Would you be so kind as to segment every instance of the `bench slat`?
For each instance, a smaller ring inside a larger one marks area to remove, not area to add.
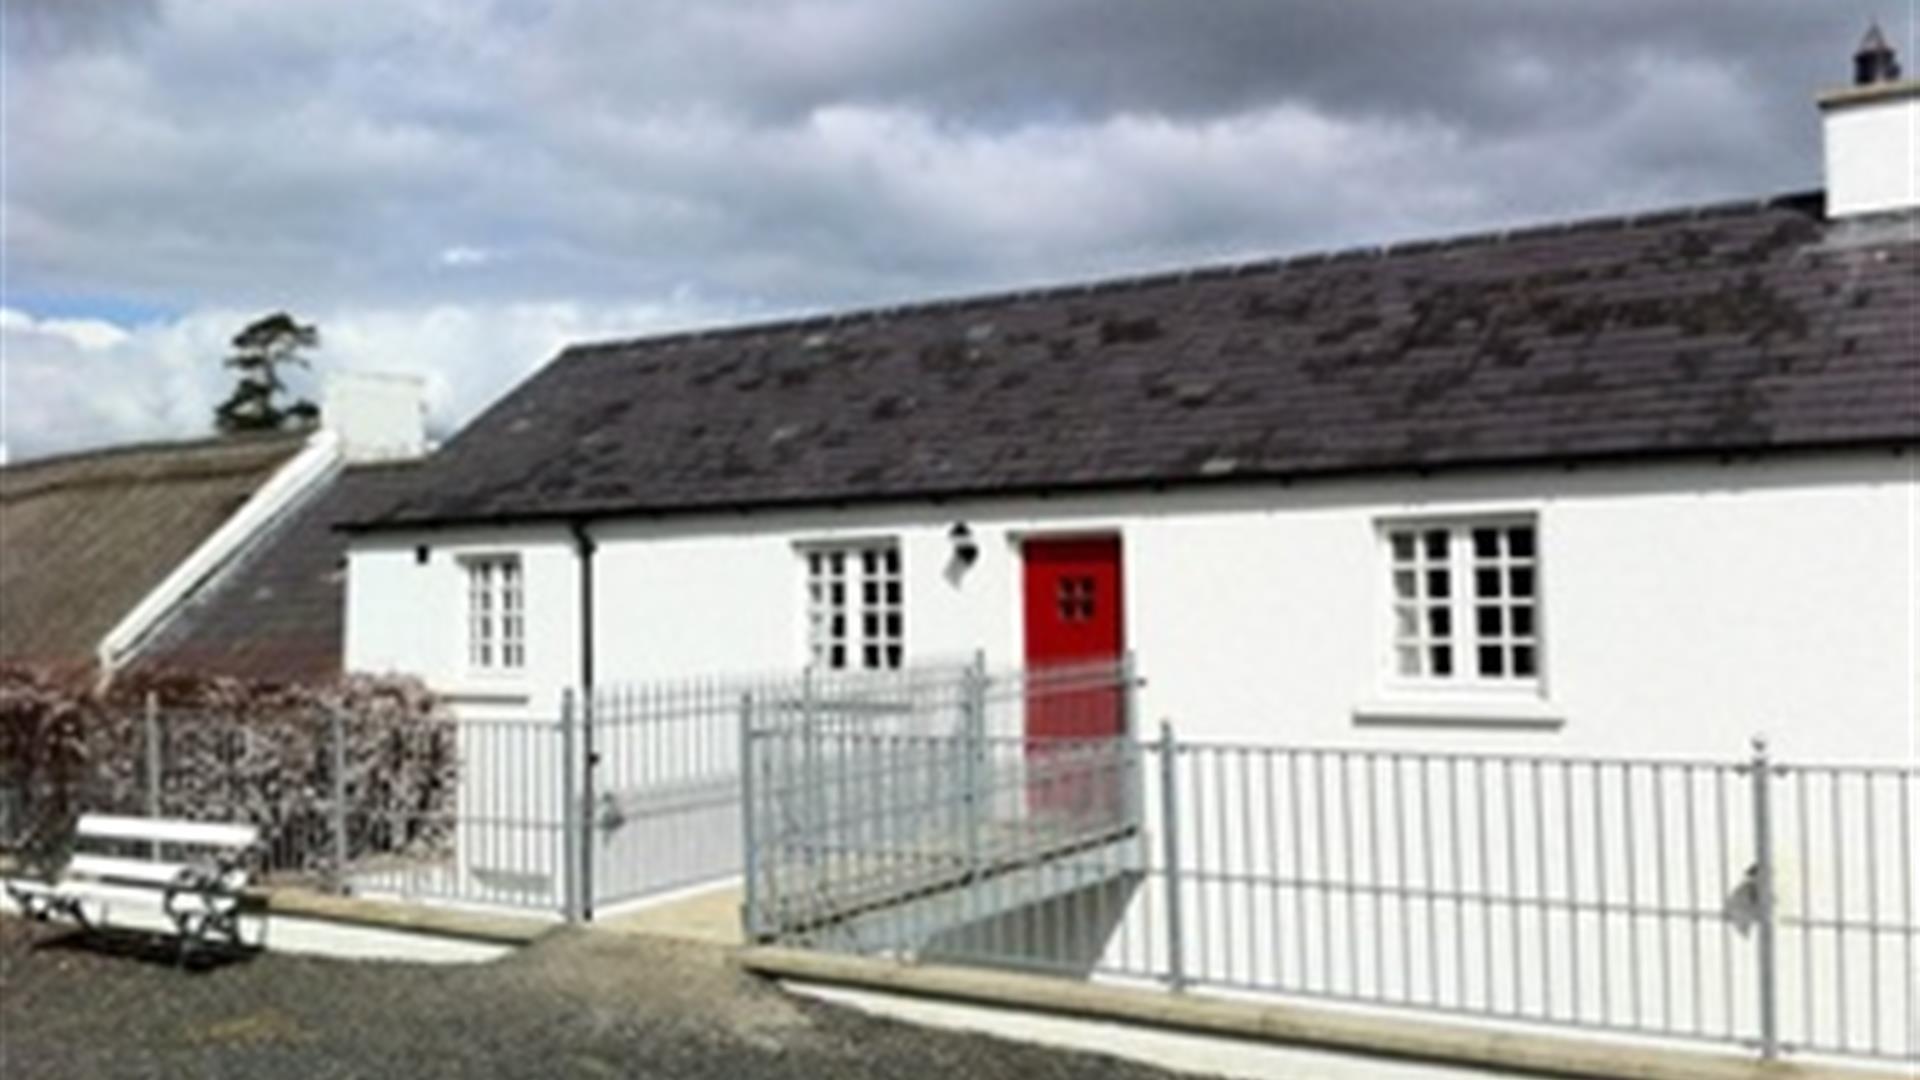
[[[109,905],[126,905],[164,911],[165,893],[161,890],[136,886],[103,883],[63,881],[55,884],[16,882],[10,886],[16,892],[89,901]],[[175,901],[179,909],[190,912],[225,910],[238,901],[233,898],[220,896],[208,898],[200,894],[183,894]]]
[[[164,885],[177,879],[190,864],[75,853],[69,860],[65,876],[93,878],[120,881],[134,881]]]
[[[198,822],[172,819],[159,819],[89,813],[82,815],[76,828],[76,836],[84,838],[135,841],[147,841],[219,847],[246,847],[258,842],[259,829],[252,825]]]
[[[123,902],[158,908],[163,904],[163,892],[153,889],[88,882],[80,883],[62,881],[54,884],[34,883],[16,883],[12,886],[16,892],[59,897],[75,897],[109,903]]]

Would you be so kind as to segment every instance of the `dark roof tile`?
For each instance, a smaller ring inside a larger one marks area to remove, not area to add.
[[[1920,440],[1920,244],[1912,221],[1827,224],[1817,195],[1318,255],[571,348],[485,414],[442,451],[392,505],[355,522],[368,527],[1008,492],[1641,454],[1706,453]]]
[[[281,683],[318,683],[338,676],[342,669],[346,537],[335,528],[345,520],[376,513],[411,481],[417,463],[349,466],[267,532],[163,625],[140,653],[135,666],[149,670],[189,671]]]

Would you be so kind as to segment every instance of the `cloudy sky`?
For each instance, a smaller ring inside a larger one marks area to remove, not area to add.
[[[1527,221],[1818,187],[1817,89],[1846,81],[1853,46],[1876,14],[1917,67],[1915,0],[1377,0],[376,0],[4,0],[0,432],[15,460],[106,442],[202,434],[226,380],[218,364],[227,338],[252,316],[284,307],[322,327],[321,366],[426,374],[437,427],[457,425],[571,340],[1467,230]]]

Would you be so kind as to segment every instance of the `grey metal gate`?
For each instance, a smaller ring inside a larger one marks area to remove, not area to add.
[[[991,673],[979,664],[927,687],[901,724],[843,723],[812,716],[751,716],[746,733],[747,931],[753,937],[815,941],[830,938],[845,948],[913,948],[991,892],[997,909],[1030,904],[1061,887],[1060,866],[1085,866],[1100,853],[1129,851],[1139,823],[1139,755],[1132,731],[1134,677],[1129,660]],[[1027,739],[1030,718],[1039,715],[1048,728],[1111,734]]]
[[[586,917],[592,910],[734,875],[739,872],[738,681],[713,679],[598,689],[578,710],[582,766],[578,798],[584,896],[592,898],[581,914]]]
[[[563,709],[577,745],[567,758],[578,762],[566,804],[574,810],[569,865],[579,868],[571,910],[576,918],[591,918],[595,910],[738,876],[742,871],[742,732],[748,724],[788,726],[811,731],[930,732],[954,716],[968,664],[953,663],[877,672],[806,672],[751,676],[731,675],[658,681],[597,688],[591,696],[568,695]]]

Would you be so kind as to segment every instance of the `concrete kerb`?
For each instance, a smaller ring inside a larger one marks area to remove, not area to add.
[[[564,925],[556,921],[498,912],[468,910],[427,904],[332,894],[303,889],[284,888],[255,891],[249,895],[257,911],[395,931],[454,938],[513,947],[526,945]]]
[[[1450,1065],[1466,1065],[1541,1076],[1616,1078],[1620,1080],[1797,1080],[1821,1076],[1842,1080],[1886,1080],[1895,1073],[1817,1063],[1767,1062],[1721,1054],[1661,1048],[1626,1042],[1476,1028],[1408,1019],[1379,1017],[1287,1004],[1263,1004],[1090,983],[1033,975],[817,953],[762,945],[737,952],[744,968],[772,978],[864,989],[1100,1021],[1127,1023],[1185,1032]]]
[[[246,901],[250,913],[283,915],[378,929],[432,935],[507,946],[523,946],[563,925],[556,921],[505,912],[469,910],[423,903],[352,896],[295,887],[258,887],[247,890]],[[20,874],[25,870],[15,857],[0,853],[0,882]]]
[[[501,958],[559,928],[560,923],[506,913],[438,908],[409,903],[341,896],[284,888],[249,890],[243,901],[242,927],[245,941],[274,951],[347,960],[382,960],[436,964],[485,962]],[[174,929],[157,907],[109,905],[106,925],[121,930],[168,934]],[[0,919],[22,916],[10,895],[0,893]]]

